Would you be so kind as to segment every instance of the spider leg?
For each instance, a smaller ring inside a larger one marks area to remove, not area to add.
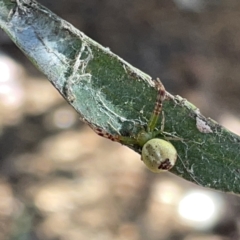
[[[111,140],[111,141],[118,142],[126,144],[131,144],[129,145],[137,144],[137,142],[134,138],[128,137],[117,135],[112,135],[107,132],[104,130],[96,126],[88,124],[93,130],[96,133],[100,136]]]
[[[100,128],[96,127],[92,128],[94,127],[91,127],[95,132],[96,133],[100,136],[111,140],[111,141],[120,142],[120,136],[116,135],[112,135],[107,132],[104,130]]]
[[[98,127],[91,125],[89,125],[94,131],[96,133],[100,136],[111,140],[111,141],[118,142],[126,144],[131,144],[129,145],[137,144],[137,143],[136,139],[129,137],[117,135],[112,135],[107,132],[104,130]]]
[[[85,123],[88,124],[88,125],[94,132],[100,136],[111,140],[116,142],[120,142],[121,141],[120,137],[122,136],[116,135],[112,135],[99,127],[97,125],[90,123],[87,119],[83,118],[79,118]]]
[[[162,112],[162,116],[161,129],[162,133],[164,131],[165,121],[165,115],[163,110]]]
[[[113,135],[107,132],[101,128],[94,124],[89,122],[88,120],[83,117],[79,118],[90,127],[94,132],[100,136],[112,140],[110,141],[118,142],[131,145],[137,144],[137,140],[135,138],[129,137],[118,135]]]
[[[157,98],[156,100],[154,109],[149,121],[148,124],[147,128],[148,132],[153,132],[157,123],[159,116],[162,110],[162,104],[165,98],[166,92],[166,91],[162,83],[158,77],[155,82],[155,85],[158,91]]]

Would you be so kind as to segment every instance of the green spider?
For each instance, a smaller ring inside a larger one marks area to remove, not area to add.
[[[160,133],[164,133],[164,114],[162,124],[160,131],[154,131],[160,114],[162,110],[162,106],[166,96],[166,90],[158,77],[155,82],[155,86],[158,91],[158,93],[154,109],[149,121],[146,130],[141,131],[136,135],[128,137],[124,136],[116,135],[112,135],[106,132],[99,128],[92,125],[85,120],[94,131],[99,135],[108,139],[125,144],[136,145],[140,146],[142,149],[141,159],[149,169],[153,172],[157,172],[168,171],[174,166],[177,159],[177,152],[174,146],[169,142],[155,137]],[[173,139],[172,137],[168,140]]]

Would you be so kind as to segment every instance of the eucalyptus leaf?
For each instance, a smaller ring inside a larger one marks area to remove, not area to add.
[[[43,72],[59,92],[80,115],[81,119],[86,122],[93,128],[105,133],[112,137],[123,136],[131,138],[135,138],[141,131],[145,131],[149,120],[153,111],[158,92],[155,86],[155,82],[151,77],[132,66],[106,48],[94,41],[65,21],[35,1],[31,0],[0,0],[0,26],[9,36],[12,40],[36,66],[39,70]],[[167,97],[163,104],[163,110],[165,118],[164,130],[165,134],[160,134],[162,138],[168,139],[177,150],[178,158],[176,164],[170,171],[175,174],[199,185],[227,192],[240,193],[240,165],[239,156],[240,138],[222,127],[216,122],[201,115],[199,109],[186,100],[178,96],[173,96],[167,92]],[[128,142],[121,142],[141,154],[142,147]],[[161,114],[155,129],[160,131],[163,119]],[[166,135],[175,136],[175,140],[169,140]]]

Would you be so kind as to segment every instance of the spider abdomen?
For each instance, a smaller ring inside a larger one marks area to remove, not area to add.
[[[171,169],[174,166],[177,159],[177,152],[174,146],[169,142],[161,139],[155,138],[154,138],[145,143],[142,149],[142,159],[146,166],[153,172],[158,172],[167,171]]]

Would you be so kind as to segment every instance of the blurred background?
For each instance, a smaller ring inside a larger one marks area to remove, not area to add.
[[[0,240],[116,240],[181,240],[217,240],[240,239],[240,197],[209,190],[187,182],[169,173],[154,174],[147,170],[141,161],[139,155],[127,148],[99,137],[87,126],[79,121],[79,117],[47,80],[26,58],[4,33],[0,29]],[[199,107],[203,114],[214,119],[234,132],[240,134],[240,80],[240,0],[234,0],[115,0],[107,1],[87,0],[52,1],[40,0],[38,1],[98,42],[107,47],[130,63],[153,77],[160,77],[169,93],[180,95]]]

